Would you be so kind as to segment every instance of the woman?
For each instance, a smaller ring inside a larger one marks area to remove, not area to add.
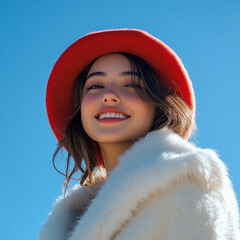
[[[195,100],[192,85],[186,70],[178,57],[168,46],[144,31],[123,29],[98,32],[89,34],[78,40],[63,53],[55,65],[49,79],[46,102],[50,124],[59,142],[54,157],[63,146],[68,152],[64,189],[76,171],[82,171],[81,185],[69,190],[67,194],[57,200],[53,211],[50,215],[39,236],[39,240],[61,240],[100,239],[98,240],[143,239],[239,239],[239,218],[237,202],[225,167],[214,151],[207,149],[200,149],[187,141],[194,126],[195,108]],[[69,174],[69,164],[72,157],[75,165]]]

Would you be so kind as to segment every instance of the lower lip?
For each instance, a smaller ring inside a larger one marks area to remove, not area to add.
[[[121,122],[128,119],[129,118],[124,119],[114,118],[106,118],[102,119],[97,119],[99,122],[104,123],[114,123]]]

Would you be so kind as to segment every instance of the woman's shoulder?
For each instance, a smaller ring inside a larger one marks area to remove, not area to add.
[[[85,211],[92,199],[94,199],[104,182],[104,181],[103,177],[99,176],[96,179],[96,183],[90,186],[81,186],[80,184],[76,184],[68,189],[67,189],[66,193],[65,193],[58,197],[57,198],[54,204],[54,210],[52,211],[59,211],[76,212],[76,211],[80,213]]]
[[[171,231],[173,238],[180,238],[181,232],[181,228],[193,233],[193,239],[195,234],[204,232],[206,238],[198,238],[201,239],[213,239],[208,236],[223,236],[227,234],[235,239],[234,236],[239,236],[239,212],[235,195],[231,182],[228,176],[227,168],[213,149],[203,149],[198,147],[194,144],[186,141],[168,129],[163,129],[159,131],[152,132],[135,144],[122,158],[119,167],[123,165],[121,171],[127,181],[126,188],[129,186],[134,186],[133,193],[133,198],[137,202],[143,202],[146,207],[140,210],[145,212],[142,215],[150,221],[159,222],[158,226],[169,224],[168,227],[172,226]],[[183,239],[188,238],[183,234]],[[165,219],[163,223],[160,219]],[[161,218],[158,217],[161,212]]]
[[[228,177],[226,168],[215,152],[211,150],[198,148],[193,144],[187,142],[168,130],[163,130],[152,132],[137,142],[120,157],[118,165],[109,175],[100,191],[73,232],[71,240],[76,239],[80,234],[85,239],[94,239],[98,233],[104,239],[109,239],[114,233],[119,232],[119,239],[155,239],[162,235],[165,240],[170,235],[175,239],[191,239],[187,236],[182,234],[183,231],[192,232],[193,236],[200,234],[196,239],[213,239],[214,234],[221,237],[221,224],[226,223],[227,230],[222,234],[228,234],[233,228],[235,235],[239,234],[238,230],[238,213],[235,196]]]
[[[152,180],[155,178],[157,184],[161,184],[168,185],[172,182],[180,182],[184,180],[192,180],[204,188],[212,189],[221,187],[225,184],[229,184],[228,173],[226,166],[220,159],[217,153],[211,149],[203,149],[196,146],[196,145],[185,140],[167,128],[165,128],[157,131],[151,132],[145,137],[141,139],[137,142],[120,158],[120,162],[117,171],[120,175],[126,171],[128,175],[132,169],[132,174],[142,176],[140,178],[147,177],[151,171],[150,179]]]
[[[47,221],[43,226],[39,235],[39,240],[44,240],[48,239],[55,240],[66,239],[67,234],[73,229],[75,225],[77,220],[85,213],[88,207],[97,194],[101,187],[104,181],[100,181],[96,184],[88,187],[77,184],[67,190],[65,195],[63,194],[56,199],[52,212],[49,213]]]

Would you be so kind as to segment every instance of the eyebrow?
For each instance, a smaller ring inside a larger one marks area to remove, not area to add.
[[[106,73],[102,72],[94,72],[90,74],[86,77],[86,80],[90,78],[90,77],[97,76],[106,76]]]
[[[125,71],[127,72],[123,72],[119,75],[124,76],[136,76],[140,78],[141,78],[141,75],[137,72],[129,71]]]
[[[137,77],[141,78],[141,76],[138,72],[126,71],[121,73],[118,75],[123,76],[137,76]],[[92,72],[94,73],[88,74],[90,75],[86,77],[86,81],[87,80],[91,77],[96,76],[102,76],[104,77],[108,75],[104,72]]]

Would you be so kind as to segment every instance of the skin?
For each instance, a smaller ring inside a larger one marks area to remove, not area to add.
[[[136,88],[142,87],[140,91],[145,91],[141,83],[135,83],[139,86],[133,85],[132,77],[135,73],[131,70],[131,66],[127,58],[120,54],[108,54],[97,59],[89,71],[83,91],[84,96],[81,105],[82,124],[84,129],[88,136],[99,143],[107,173],[109,173],[118,163],[118,157],[126,151],[135,141],[144,136],[150,131],[153,122],[154,114],[154,104],[143,101],[136,93]],[[126,119],[117,119],[109,121],[105,119],[101,121],[95,117],[100,110],[112,107],[118,111],[122,111],[129,117]]]

